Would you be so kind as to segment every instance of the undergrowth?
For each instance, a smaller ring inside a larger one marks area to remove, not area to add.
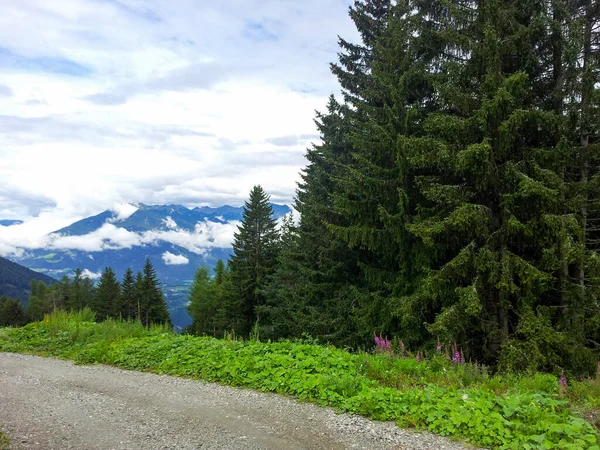
[[[175,335],[163,326],[147,328],[138,323],[113,321],[94,323],[92,314],[85,312],[74,314],[57,312],[41,321],[21,328],[0,330],[0,351],[30,353],[71,359],[80,364],[105,363],[128,369],[167,374],[280,393],[379,420],[392,420],[403,426],[412,426],[442,435],[463,437],[474,444],[499,449],[600,449],[597,431],[590,423],[575,415],[574,410],[597,407],[600,396],[600,385],[597,380],[570,383],[566,389],[560,387],[556,377],[544,374],[525,376],[490,376],[484,368],[468,364],[455,365],[440,355],[419,361],[414,358],[400,358],[387,354],[354,354],[335,348],[299,342],[264,343]]]

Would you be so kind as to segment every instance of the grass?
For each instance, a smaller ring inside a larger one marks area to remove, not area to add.
[[[9,450],[10,446],[10,440],[1,430],[0,432],[0,450]]]
[[[600,403],[600,381],[570,382],[566,389],[561,389],[556,377],[544,373],[524,376],[490,375],[484,368],[469,364],[454,364],[440,354],[419,362],[413,357],[399,357],[388,354],[351,353],[335,348],[300,342],[283,341],[275,343],[247,342],[172,334],[168,329],[158,326],[148,329],[135,322],[108,321],[94,324],[92,312],[84,311],[79,313],[56,312],[41,322],[14,329],[0,329],[0,351],[22,352],[70,359],[83,364],[104,363],[127,369],[167,374],[280,393],[379,420],[393,420],[400,425],[428,429],[438,434],[463,438],[477,445],[505,449],[600,449],[597,430],[579,415],[589,415]]]

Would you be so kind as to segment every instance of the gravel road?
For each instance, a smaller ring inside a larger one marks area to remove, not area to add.
[[[285,397],[165,376],[123,370],[106,366],[76,366],[70,362],[25,355],[0,353],[0,426],[12,438],[14,449],[297,449],[413,449],[458,450],[466,446],[434,435],[403,430],[390,423],[380,423],[347,414],[338,415],[333,410],[299,402]]]

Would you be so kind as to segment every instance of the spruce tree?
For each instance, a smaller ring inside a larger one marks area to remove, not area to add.
[[[124,320],[131,320],[136,318],[137,314],[137,301],[135,285],[135,280],[131,268],[128,268],[125,273],[121,285],[121,303],[120,301],[121,308],[118,313]]]
[[[49,298],[50,294],[50,289],[41,281],[35,280],[31,280],[30,284],[31,292],[26,312],[27,319],[30,321],[39,321],[43,319],[45,314],[52,312],[52,305]]]
[[[189,303],[187,307],[189,313],[193,320],[190,330],[196,334],[206,334],[210,333],[213,326],[216,314],[216,300],[212,282],[207,267],[201,266],[195,273],[193,282],[190,288],[189,299]]]
[[[0,298],[0,327],[19,327],[25,325],[27,322],[26,315],[20,300],[2,296]]]
[[[120,285],[112,268],[106,267],[99,280],[94,300],[92,304],[92,309],[96,312],[98,321],[116,317],[116,310],[119,308],[121,291],[120,290]]]
[[[139,291],[141,308],[141,321],[146,326],[155,323],[172,324],[165,299],[159,284],[159,281],[156,272],[148,257],[144,263],[143,276],[139,287]]]
[[[136,314],[135,316],[137,320],[143,323],[144,316],[143,311],[147,310],[144,294],[143,296],[144,282],[144,278],[142,272],[138,271],[136,275],[135,288],[135,308]]]
[[[242,222],[234,236],[233,251],[230,262],[232,280],[236,304],[239,312],[240,323],[235,325],[236,329],[240,334],[248,335],[253,325],[259,322],[260,318],[257,314],[257,307],[265,304],[265,287],[274,270],[276,262],[279,238],[276,221],[273,217],[273,211],[269,203],[269,197],[260,186],[254,186],[250,193],[249,200],[245,202]]]

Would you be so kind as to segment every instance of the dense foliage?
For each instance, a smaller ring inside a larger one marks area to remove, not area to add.
[[[423,350],[432,349],[439,338],[445,345],[458,344],[468,360],[481,362],[505,371],[538,370],[594,375],[600,354],[600,156],[600,3],[591,0],[521,1],[444,0],[404,2],[356,1],[349,11],[362,40],[357,45],[341,39],[339,61],[331,66],[343,89],[343,103],[331,97],[326,113],[316,115],[322,141],[309,150],[295,205],[301,220],[280,236],[272,236],[278,259],[263,266],[260,285],[249,285],[246,294],[232,292],[233,299],[255,309],[242,313],[247,326],[239,328],[246,336],[252,319],[258,334],[272,338],[299,337],[306,333],[325,342],[356,348],[368,345],[374,330]],[[251,226],[246,215],[241,231]]]
[[[55,313],[41,321],[21,328],[0,330],[0,351],[17,351],[68,358],[80,363],[109,363],[123,368],[182,376],[292,395],[300,399],[382,420],[394,420],[401,424],[425,428],[443,435],[460,436],[475,444],[490,448],[519,449],[527,448],[598,449],[598,434],[589,423],[573,414],[571,407],[598,406],[600,401],[600,379],[583,382],[569,381],[567,387],[560,385],[557,378],[549,375],[492,377],[482,368],[471,364],[451,361],[441,351],[426,359],[410,354],[406,348],[396,355],[379,339],[379,352],[374,354],[355,353],[305,342],[262,343],[256,340],[248,342],[171,334],[166,326],[143,327],[139,322],[119,322],[111,319],[95,324],[90,310],[77,314]]]

